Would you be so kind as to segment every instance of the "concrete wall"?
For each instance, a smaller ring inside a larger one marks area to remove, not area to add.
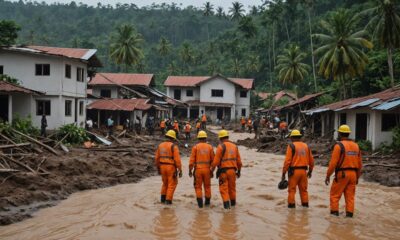
[[[101,96],[101,94],[100,94],[102,89],[109,90],[111,90],[111,98],[119,98],[119,90],[118,92],[119,87],[115,86],[94,86],[92,87],[93,91],[93,95],[96,96]]]
[[[181,91],[181,101],[185,101],[198,100],[200,99],[200,87],[190,88],[171,87],[167,87],[167,96],[174,98],[174,93],[175,89],[180,89]],[[193,96],[190,96],[192,97],[186,95],[187,90],[193,90]]]
[[[200,87],[200,101],[203,102],[214,102],[221,103],[236,104],[236,95],[235,93],[236,89],[235,85],[231,82],[221,78],[216,78],[209,81],[204,82]],[[219,89],[223,90],[223,97],[212,97],[211,92],[212,89]]]

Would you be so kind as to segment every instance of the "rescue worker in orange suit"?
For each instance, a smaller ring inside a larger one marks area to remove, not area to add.
[[[207,117],[205,113],[203,112],[205,111],[202,111],[201,124],[201,126],[202,130],[206,130]]]
[[[187,142],[188,140],[189,142],[190,138],[191,126],[189,122],[186,122],[184,129]]]
[[[211,198],[211,183],[212,173],[210,169],[212,162],[214,158],[214,151],[212,146],[207,143],[207,133],[204,131],[200,131],[197,136],[199,143],[194,146],[191,153],[189,165],[189,176],[194,178],[194,186],[198,205],[199,209],[203,207],[203,199],[202,188],[204,187],[205,196],[205,200],[204,205],[209,207]]]
[[[283,140],[288,132],[288,126],[286,122],[285,121],[281,121],[279,124],[279,131],[281,135],[281,140],[282,138]]]
[[[219,178],[219,187],[221,196],[223,200],[223,204],[225,209],[230,209],[231,207],[236,205],[236,178],[240,178],[241,174],[242,163],[239,151],[237,146],[233,143],[229,141],[229,134],[226,130],[222,130],[217,134],[221,142],[217,148],[215,156],[211,166],[211,172],[213,172],[217,166],[218,167],[217,174],[217,178]]]
[[[243,117],[242,116],[240,122],[242,130],[243,131],[245,131],[246,119]]]
[[[286,152],[286,156],[282,172],[282,180],[285,180],[286,173],[288,172],[288,208],[296,208],[295,200],[296,188],[300,189],[299,190],[301,201],[303,207],[309,207],[308,188],[308,178],[312,178],[312,173],[314,166],[314,159],[311,150],[307,144],[301,141],[302,136],[299,130],[293,130],[290,135],[291,141],[292,141],[288,146]]]
[[[252,119],[249,117],[247,121],[247,124],[249,133],[252,133],[253,123]]]
[[[164,119],[162,119],[160,123],[160,128],[162,136],[163,135],[165,134],[166,123]]]
[[[182,177],[182,166],[178,146],[174,144],[174,140],[176,140],[176,134],[174,130],[169,130],[166,134],[166,141],[161,143],[158,147],[155,154],[155,163],[159,174],[161,175],[162,179],[161,198],[161,202],[167,204],[172,204],[174,192],[177,186],[178,181],[177,177]]]
[[[175,120],[173,126],[173,130],[175,131],[177,139],[178,137],[179,139],[179,124],[177,120]]]
[[[196,129],[198,135],[199,132],[201,127],[201,123],[199,119],[196,124]]]
[[[330,180],[330,176],[335,172],[335,178],[332,184],[330,192],[330,206],[331,214],[338,216],[339,214],[339,201],[343,193],[344,194],[346,207],[346,217],[353,217],[354,209],[354,199],[359,177],[361,176],[362,162],[361,152],[357,143],[349,139],[351,131],[350,127],[347,125],[343,125],[338,128],[339,140],[334,146],[326,177],[325,184],[329,186]]]

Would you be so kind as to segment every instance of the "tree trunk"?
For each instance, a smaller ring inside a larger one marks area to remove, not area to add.
[[[309,29],[310,38],[311,56],[312,64],[313,76],[315,92],[318,92],[316,77],[315,62],[315,60],[313,50],[313,41],[312,36],[311,19],[311,10],[309,7],[308,11],[308,15]]]
[[[276,61],[275,45],[275,27],[276,23],[274,21],[273,25],[272,34],[272,43],[273,59],[273,66],[275,67],[276,64],[275,59]]]
[[[272,93],[272,68],[271,53],[271,39],[268,44],[268,51],[269,67],[269,72],[270,88],[270,93]]]
[[[209,23],[207,18],[207,37],[208,43],[210,41],[209,32]]]
[[[285,20],[284,23],[285,27],[288,40],[288,42],[291,42],[290,36],[287,23]]]
[[[389,46],[387,50],[388,59],[389,75],[390,73],[391,83],[391,87],[393,88],[395,84],[394,82],[394,78],[393,63],[393,50],[391,46]]]

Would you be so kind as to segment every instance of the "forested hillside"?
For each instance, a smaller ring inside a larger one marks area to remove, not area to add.
[[[147,72],[156,74],[156,79],[159,86],[168,75],[209,75],[220,73],[227,76],[256,78],[256,86],[258,90],[273,91],[284,88],[296,91],[299,95],[324,90],[332,95],[322,101],[331,101],[335,98],[345,98],[379,91],[399,82],[400,70],[399,37],[392,36],[390,48],[379,37],[379,22],[372,22],[379,10],[373,10],[385,1],[375,0],[324,0],[260,1],[260,5],[249,9],[238,3],[233,3],[231,8],[223,9],[218,6],[217,1],[204,4],[203,8],[188,7],[183,9],[174,4],[153,5],[141,8],[133,4],[128,4],[113,6],[99,4],[95,7],[73,2],[67,5],[20,1],[14,3],[0,0],[0,19],[14,20],[21,28],[17,43],[71,47],[97,48],[101,59],[105,66],[101,71],[112,71]],[[124,42],[123,36],[131,36],[133,57],[124,60],[117,51]],[[387,53],[393,54],[394,83],[391,82]],[[398,16],[398,1],[390,0],[394,12]],[[400,30],[392,25],[394,33],[400,35]],[[314,51],[315,60],[311,59]],[[394,18],[394,25],[398,19]]]

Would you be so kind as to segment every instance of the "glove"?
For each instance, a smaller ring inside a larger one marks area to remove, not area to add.
[[[312,177],[312,171],[308,171],[307,176],[309,179]]]
[[[241,174],[241,171],[239,169],[236,174],[237,178],[240,178]]]
[[[192,177],[193,175],[192,171],[189,171],[189,177]]]
[[[181,171],[180,169],[178,174],[179,178],[182,178],[183,172],[182,174],[182,169]]]
[[[328,177],[326,177],[325,182],[325,183],[328,187],[330,183],[330,178]]]

